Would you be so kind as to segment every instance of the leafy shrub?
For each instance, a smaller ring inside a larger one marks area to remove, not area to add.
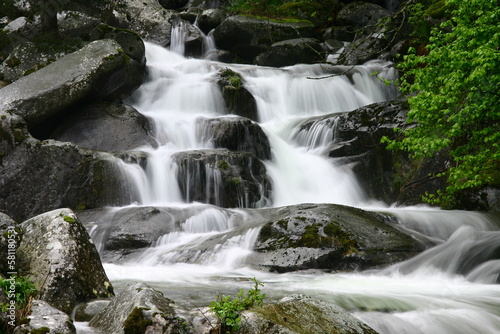
[[[239,325],[241,321],[241,312],[256,306],[261,306],[266,295],[261,293],[259,287],[264,285],[255,278],[251,278],[254,283],[253,288],[245,293],[243,289],[240,290],[236,298],[234,299],[230,296],[223,295],[218,297],[216,301],[212,302],[209,306],[210,310],[214,312],[223,332],[233,333],[239,329]]]

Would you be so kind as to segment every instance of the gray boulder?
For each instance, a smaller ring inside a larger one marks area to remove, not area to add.
[[[179,15],[176,11],[163,8],[157,0],[123,0],[124,6],[115,6],[113,13],[115,16],[116,26],[124,27],[138,34],[144,40],[155,43],[160,45],[167,46],[170,42],[171,33],[173,22],[179,19]]]
[[[112,301],[108,299],[105,300],[104,299],[100,300],[93,300],[89,302],[80,304],[76,308],[74,312],[74,317],[75,321],[82,322],[88,322],[94,317],[105,309],[109,304]]]
[[[111,302],[104,310],[93,318],[89,323],[90,326],[95,327],[105,333],[121,334],[126,333],[142,333],[175,334],[192,333],[184,320],[176,316],[172,306],[173,302],[154,289],[143,283],[137,283],[128,287],[115,298]]]
[[[392,13],[388,10],[376,4],[360,1],[355,1],[344,6],[339,12],[336,18],[337,25],[342,26],[354,26],[359,28],[363,28],[368,32],[372,32],[374,27],[379,19],[390,16]]]
[[[130,207],[117,210],[109,210],[105,209],[87,210],[79,212],[79,217],[85,225],[89,228],[96,226],[93,230],[94,241],[103,261],[108,262],[116,262],[124,258],[128,255],[151,246],[160,236],[176,230],[178,212],[174,209],[168,208],[144,207]]]
[[[152,131],[149,124],[148,119],[132,107],[128,105],[104,102],[90,104],[76,110],[67,117],[61,123],[50,136],[50,138],[61,141],[70,142],[75,144],[82,148],[103,151],[115,151],[130,150],[142,146],[155,146],[156,142],[152,135]]]
[[[2,192],[0,196],[0,210],[11,216],[15,220],[22,221],[38,214],[64,206],[80,209],[122,204],[130,201],[129,192],[124,184],[119,170],[116,165],[117,159],[109,154],[81,149],[70,143],[63,143],[51,140],[39,141],[32,138],[29,134],[23,120],[17,115],[0,111],[0,182],[2,186]]]
[[[2,103],[0,110],[5,111],[11,111],[23,117],[30,128],[34,128],[42,122],[58,114],[64,109],[89,98],[95,99],[104,98],[112,94],[116,95],[127,80],[128,70],[127,57],[117,42],[110,40],[100,40],[91,43],[78,51],[68,55],[33,73],[20,79],[0,90],[0,99]],[[124,94],[128,92],[120,92]]]
[[[30,41],[24,41],[15,46],[8,56],[0,65],[0,72],[3,77],[3,79],[9,82],[14,82],[22,77],[38,70],[46,66],[56,60],[64,56],[66,53],[61,51],[51,50],[45,47],[43,53],[39,50],[38,45]],[[74,52],[84,45],[81,41],[74,44],[67,43],[67,52]]]
[[[27,316],[28,323],[16,327],[13,332],[15,334],[43,333],[64,334],[76,334],[76,329],[70,317],[65,313],[53,307],[43,300],[33,300],[31,308],[31,314]]]
[[[296,295],[298,294],[282,298],[279,302],[272,304],[266,304],[262,307],[243,312],[241,323],[241,327],[238,333],[245,334],[263,333],[270,334],[293,334],[312,333],[335,334],[377,334],[377,332],[367,325],[351,315],[343,309],[332,304],[303,295]]]
[[[272,44],[269,49],[255,58],[255,64],[263,66],[272,66],[277,67],[288,66],[303,63],[309,64],[324,61],[324,55],[323,50],[320,45],[319,40],[312,38],[299,38],[295,39],[287,40]]]
[[[249,263],[263,269],[279,272],[284,272],[308,269],[347,270],[361,270],[385,266],[408,258],[424,250],[426,245],[385,222],[391,220],[390,217],[365,211],[355,208],[331,204],[303,204],[269,210],[268,220],[260,231],[258,239],[254,247],[254,254],[249,258]]]
[[[203,51],[204,39],[203,35],[199,28],[195,26],[188,22],[184,22],[186,34],[184,41],[184,56],[189,57],[199,58],[203,55]]]
[[[225,20],[227,16],[226,12],[220,9],[206,9],[198,16],[197,21],[198,27],[206,34],[207,34],[221,24]]]
[[[201,129],[201,140],[204,142],[211,142],[215,148],[225,148],[234,151],[241,151],[253,153],[258,158],[262,160],[267,160],[271,159],[271,152],[269,140],[259,125],[246,118],[233,116],[226,117],[221,117],[201,120],[199,126]]]
[[[363,35],[348,45],[340,55],[338,60],[338,64],[349,65],[360,65],[370,60],[387,57],[389,56],[389,51],[391,48],[392,33],[385,34],[385,28],[382,28],[368,35]]]
[[[212,204],[223,207],[260,207],[268,202],[270,186],[263,163],[250,152],[238,152],[221,149],[195,150],[176,153],[172,158],[178,166],[178,173],[177,177],[182,194],[187,202],[196,201]]]
[[[305,22],[289,23],[282,23],[270,20],[243,16],[231,16],[225,20],[214,30],[213,35],[218,48],[231,51],[239,57],[245,62],[252,63],[255,57],[261,53],[266,51],[268,47],[277,42],[295,38],[305,38],[313,36],[314,24]]]
[[[221,89],[223,98],[227,109],[229,113],[248,118],[255,121],[258,121],[257,103],[254,97],[244,86],[244,82],[242,76],[238,73],[228,68],[220,71],[217,79],[217,83]]]
[[[68,209],[60,209],[45,213],[28,220],[21,224],[24,234],[17,250],[17,255],[20,267],[33,282],[40,293],[40,298],[56,308],[69,314],[78,303],[98,298],[105,298],[113,296],[113,289],[104,271],[97,251],[85,229],[74,213]]]

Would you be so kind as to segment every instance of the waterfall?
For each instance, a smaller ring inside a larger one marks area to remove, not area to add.
[[[207,59],[190,59],[183,57],[183,29],[181,24],[174,29],[170,50],[146,42],[148,79],[127,102],[147,117],[153,125],[157,146],[136,148],[146,155],[145,163],[122,162],[120,166],[134,195],[133,205],[175,208],[181,213],[182,219],[168,222],[173,226],[171,231],[158,236],[151,246],[120,263],[104,263],[107,274],[116,287],[133,280],[146,281],[169,293],[169,297],[180,302],[186,298],[185,291],[196,291],[197,303],[206,304],[220,291],[238,291],[240,277],[255,277],[265,282],[265,292],[273,299],[298,291],[340,305],[381,333],[391,334],[400,333],[498,333],[500,329],[500,313],[498,307],[500,294],[499,275],[500,229],[497,218],[480,213],[456,211],[446,212],[424,207],[397,209],[371,206],[348,165],[339,166],[325,154],[335,135],[335,127],[318,121],[306,131],[300,125],[319,116],[350,111],[365,105],[394,98],[397,92],[371,73],[378,72],[380,76],[390,79],[395,77],[394,69],[387,63],[376,61],[352,68],[327,65],[298,65],[282,68],[265,68],[251,65],[227,64]],[[217,190],[220,177],[217,170],[206,167],[182,169],[174,159],[181,153],[213,149],[213,143],[205,139],[204,119],[225,116],[228,112],[216,80],[219,70],[227,68],[241,74],[245,87],[256,100],[258,115],[257,122],[269,139],[272,156],[264,164],[272,186],[271,199],[262,198],[262,206],[279,206],[302,203],[330,203],[345,204],[392,215],[400,226],[436,245],[417,257],[382,270],[344,274],[270,273],[246,267],[245,259],[251,252],[260,230],[260,209],[243,210],[250,205],[244,194],[238,199],[241,208],[223,209],[217,205],[221,195]],[[212,204],[194,202],[192,193],[183,194],[182,188],[190,189],[189,182],[203,182],[212,182],[205,185],[206,197],[214,196]],[[101,251],[106,237],[103,226],[94,226],[91,235]],[[119,208],[113,208],[106,221],[112,221],[112,217]]]

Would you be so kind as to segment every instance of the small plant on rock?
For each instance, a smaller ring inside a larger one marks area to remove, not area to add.
[[[234,333],[239,329],[239,325],[241,321],[241,312],[256,306],[261,306],[266,295],[262,293],[259,287],[264,285],[255,278],[251,278],[254,283],[253,288],[245,293],[243,289],[240,290],[236,298],[234,299],[230,296],[223,295],[218,297],[216,301],[212,302],[209,306],[210,310],[214,312],[220,325],[220,333]]]

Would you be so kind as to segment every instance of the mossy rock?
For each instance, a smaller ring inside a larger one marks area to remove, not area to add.
[[[404,233],[388,223],[392,218],[387,216],[349,207],[331,204],[323,204],[311,205],[303,204],[301,205],[266,210],[264,214],[274,218],[262,225],[250,262],[260,268],[280,272],[308,269],[353,270],[373,268],[394,263],[412,256],[426,248],[425,244]]]

